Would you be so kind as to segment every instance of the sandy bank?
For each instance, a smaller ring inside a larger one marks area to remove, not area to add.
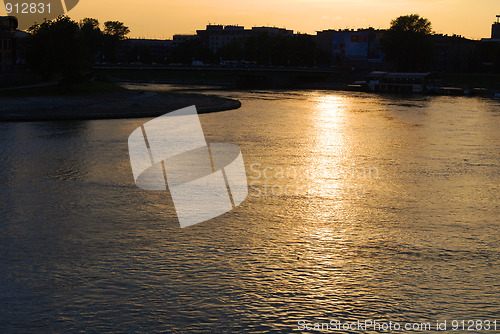
[[[199,95],[173,95],[150,92],[125,91],[113,93],[84,96],[51,96],[29,97],[0,97],[0,121],[35,121],[58,120],[79,120],[102,119],[133,118],[154,117],[162,115],[168,112],[192,105],[196,105],[199,113],[205,113],[236,109],[241,106],[240,101],[213,96]]]

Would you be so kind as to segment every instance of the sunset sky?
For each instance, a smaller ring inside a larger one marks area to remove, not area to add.
[[[180,1],[150,0],[80,0],[78,6],[70,12],[70,16],[77,20],[87,17],[97,18],[101,23],[107,20],[121,20],[132,29],[129,37],[160,38],[170,38],[175,34],[184,34],[195,33],[196,29],[202,29],[207,24],[239,24],[247,27],[256,26],[272,26],[285,27],[299,32],[314,34],[316,30],[363,27],[386,28],[390,25],[391,19],[401,15],[416,13],[427,18],[431,21],[436,32],[448,34],[457,34],[476,39],[490,36],[491,26],[496,14],[500,14],[500,0],[397,0],[256,0],[248,1],[222,0],[214,1],[202,0]]]

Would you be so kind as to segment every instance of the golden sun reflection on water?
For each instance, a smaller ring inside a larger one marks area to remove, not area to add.
[[[317,93],[312,96],[316,103],[316,109],[327,114],[331,115],[335,115],[344,110],[348,107],[349,103],[348,99],[346,97],[339,95],[330,95],[332,94],[324,95],[319,94],[321,93]]]
[[[311,141],[310,154],[307,163],[310,167],[311,179],[309,180],[311,187],[315,194],[324,197],[335,198],[340,196],[343,190],[343,186],[339,171],[345,166],[349,160],[350,153],[349,140],[349,134],[346,129],[347,121],[346,112],[350,106],[349,98],[341,95],[322,94],[318,93],[311,97],[314,101],[313,124],[310,135]]]

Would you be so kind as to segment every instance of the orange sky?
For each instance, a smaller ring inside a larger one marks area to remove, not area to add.
[[[131,32],[129,37],[160,38],[171,38],[173,34],[194,33],[196,29],[203,29],[207,23],[224,24],[237,24],[247,26],[278,26],[305,33],[314,34],[316,30],[365,27],[386,28],[390,25],[390,20],[398,16],[415,13],[430,19],[436,32],[448,34],[457,34],[476,39],[490,37],[492,24],[496,14],[500,14],[500,0],[317,0],[211,0],[170,1],[166,0],[80,0],[78,6],[68,14],[74,19],[79,20],[85,17],[96,17],[101,23],[107,20],[120,20],[130,27]]]

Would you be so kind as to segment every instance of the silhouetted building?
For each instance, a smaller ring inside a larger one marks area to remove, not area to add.
[[[270,27],[252,27],[251,32],[251,34],[255,35],[260,34],[267,34],[267,35],[272,37],[279,36],[293,36],[293,30],[288,30],[284,28]]]
[[[11,16],[4,17],[0,17],[0,72],[8,71],[12,69],[16,62],[16,48],[15,44],[16,36],[16,30],[18,26],[18,22],[16,17]]]
[[[497,15],[496,18],[496,22],[494,22],[492,26],[491,39],[500,39],[500,15]]]
[[[316,41],[318,47],[324,52],[332,56],[332,65],[341,65],[366,66],[370,63],[380,63],[383,59],[383,55],[380,49],[380,45],[379,40],[384,31],[370,28],[369,29],[347,30],[326,30],[317,32]]]
[[[244,38],[248,36],[248,30],[246,30],[241,26],[235,26],[211,25],[207,25],[205,30],[197,30],[197,35],[206,46],[214,53],[234,40]]]
[[[164,63],[168,62],[168,58],[174,43],[172,40],[142,39],[127,39],[122,42],[120,46],[120,59],[125,62],[152,63]]]
[[[18,29],[15,33],[15,62],[16,66],[21,67],[25,65],[26,65],[27,43],[27,39],[26,39],[29,35],[27,32],[19,30]]]
[[[479,41],[472,40],[456,35],[451,36],[440,34],[435,34],[430,36],[433,43],[434,50],[431,69],[435,71],[443,71],[447,72],[466,71],[471,70],[474,62],[474,54]]]
[[[177,47],[178,45],[183,43],[187,41],[199,37],[196,35],[189,35],[181,34],[177,34],[173,36],[173,47]]]
[[[272,37],[277,36],[293,36],[293,31],[282,28],[270,27],[254,27],[250,29],[246,29],[242,26],[232,25],[222,26],[224,25],[207,25],[205,30],[197,30],[197,37],[209,48],[211,52],[215,54],[222,48],[235,40],[242,40],[251,36],[255,36],[261,34],[266,34]]]
[[[491,38],[482,38],[481,41],[484,42],[500,42],[500,15],[497,15],[496,18],[496,23],[495,21],[492,25],[491,34]]]
[[[333,30],[331,29],[329,30],[317,31],[317,34],[315,40],[317,47],[331,58],[332,54],[332,47],[333,37],[336,32],[337,34],[337,30]]]

